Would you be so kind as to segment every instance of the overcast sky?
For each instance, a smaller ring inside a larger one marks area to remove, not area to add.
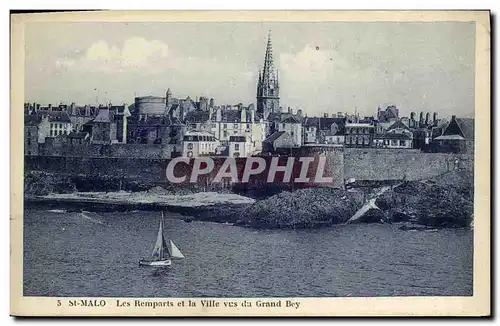
[[[134,96],[152,95],[163,96],[170,86],[174,97],[184,98],[189,95],[194,99],[200,96],[214,97],[217,104],[255,103],[257,75],[263,63],[268,31],[271,30],[275,65],[279,70],[282,107],[301,108],[310,115],[326,112],[359,112],[364,115],[373,115],[379,105],[395,104],[406,117],[410,111],[436,111],[442,116],[472,116],[474,109],[474,69],[475,27],[473,23],[444,22],[430,23],[356,23],[334,22],[330,23],[29,23],[26,27],[26,84],[25,101],[47,104],[69,103],[86,104],[110,101],[115,104],[132,103]]]

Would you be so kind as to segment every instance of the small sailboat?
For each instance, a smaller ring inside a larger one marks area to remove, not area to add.
[[[158,267],[163,267],[170,266],[172,262],[171,258],[185,258],[185,257],[172,240],[167,240],[164,234],[164,215],[162,211],[162,216],[160,222],[158,233],[155,245],[152,254],[152,258],[149,260],[140,259],[139,263],[140,266]]]

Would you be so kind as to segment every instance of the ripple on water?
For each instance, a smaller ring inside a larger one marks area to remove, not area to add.
[[[372,224],[340,225],[328,229],[306,230],[254,230],[222,224],[201,222],[186,223],[178,219],[165,219],[166,235],[172,238],[187,258],[176,262],[167,270],[160,272],[138,266],[138,260],[150,255],[158,225],[158,212],[100,213],[96,217],[102,225],[69,213],[27,210],[25,214],[24,242],[24,295],[76,296],[175,297],[231,296],[235,297],[268,296],[280,297],[293,296],[413,296],[432,295],[461,296],[472,295],[472,232],[468,230],[445,230],[437,232],[406,232],[389,225]]]

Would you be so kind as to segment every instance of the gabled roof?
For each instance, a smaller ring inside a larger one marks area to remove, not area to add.
[[[320,117],[319,119],[318,117],[319,129],[322,130],[331,130],[331,126],[335,123],[337,126],[337,133],[345,133],[345,129],[346,119],[345,117],[334,118],[330,117]]]
[[[285,131],[277,131],[275,132],[264,140],[263,142],[269,143],[273,143],[276,140],[282,136],[286,133],[288,133]]]
[[[281,121],[281,123],[300,124],[301,122],[297,120],[294,116],[290,116]]]
[[[100,107],[97,116],[92,120],[95,122],[102,122],[107,123],[111,122],[111,116],[110,118],[111,113],[108,107]]]
[[[71,120],[68,113],[64,111],[48,111],[42,113],[42,116],[47,116],[49,121],[51,122],[70,123],[71,123]]]
[[[397,120],[387,128],[387,132],[388,131],[396,129],[401,129],[410,130],[401,120]]]
[[[292,117],[298,121],[298,122],[302,122],[303,118],[304,119],[301,115],[286,112],[273,112],[269,114],[267,118],[268,121],[283,122],[290,117]]]

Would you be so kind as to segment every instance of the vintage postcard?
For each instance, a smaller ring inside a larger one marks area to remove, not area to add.
[[[323,11],[153,12],[104,11],[11,15],[11,314],[15,316],[489,316],[490,310],[490,15],[488,11]]]

